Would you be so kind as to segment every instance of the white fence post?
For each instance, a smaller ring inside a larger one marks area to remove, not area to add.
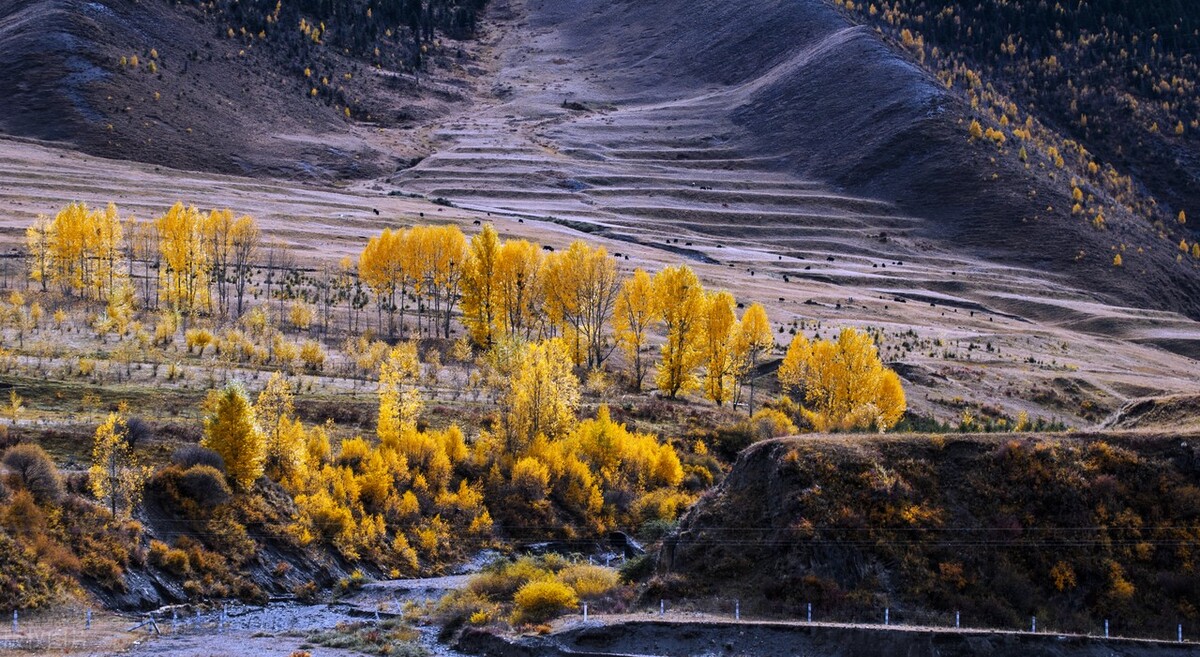
[[[1036,616],[1033,616],[1031,622],[1031,633],[1036,633],[1037,629]]]
[[[1104,625],[1104,636],[1107,640],[1109,637],[1109,620],[1105,618]]]
[[[955,627],[956,629],[960,629],[960,612],[956,610],[955,615]]]
[[[884,625],[886,626],[890,625],[890,608],[885,608]]]
[[[665,614],[665,601],[662,599],[660,599],[660,616],[666,615]]]
[[[735,620],[740,620],[740,600],[735,600]]]
[[[588,622],[588,613],[589,611],[587,602],[583,602],[583,618],[584,622]]]
[[[812,605],[810,601],[808,604],[807,602],[807,622],[810,623],[812,622]]]

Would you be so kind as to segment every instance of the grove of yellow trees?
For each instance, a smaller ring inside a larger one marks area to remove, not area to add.
[[[31,277],[46,291],[52,282],[65,294],[108,302],[110,306],[133,306],[135,261],[142,262],[142,305],[147,308],[160,299],[185,318],[193,317],[202,310],[226,312],[235,296],[239,316],[243,309],[260,237],[255,221],[249,216],[234,217],[230,210],[213,210],[207,214],[178,202],[154,221],[140,222],[132,217],[122,219],[116,206],[110,203],[103,209],[91,209],[84,203],[70,203],[51,218],[39,216],[25,232]],[[215,287],[217,302],[214,308],[211,291]]]
[[[895,371],[882,366],[873,340],[869,334],[846,327],[834,341],[817,340],[811,341],[798,333],[790,344],[778,374],[779,381],[786,391],[793,392],[800,403],[802,416],[818,431],[844,431],[872,428],[882,431],[890,428],[898,422],[906,409],[905,395]]]
[[[546,393],[570,405],[570,391],[538,387],[576,369],[600,370],[615,349],[624,355],[633,389],[639,390],[651,369],[645,356],[656,342],[660,353],[652,371],[658,391],[671,399],[696,391],[718,405],[741,402],[743,388],[750,386],[752,411],[756,368],[775,343],[764,307],[753,303],[739,320],[736,299],[726,291],[705,289],[695,272],[686,265],[667,266],[653,275],[639,269],[624,277],[606,249],[577,240],[561,252],[521,239],[503,240],[490,223],[469,239],[454,225],[424,225],[386,230],[368,240],[356,263],[348,261],[306,278],[287,254],[274,246],[266,252],[266,299],[279,295],[279,316],[285,316],[283,299],[292,298],[286,316],[297,332],[328,328],[335,304],[345,303],[347,331],[357,326],[356,311],[371,302],[362,285],[373,293],[379,329],[391,336],[408,336],[407,311],[412,310],[417,336],[451,338],[455,316],[478,350],[528,362],[517,368],[510,364],[501,374],[520,378],[519,391],[506,394],[505,439],[527,445],[540,432],[554,429],[569,411],[544,401]],[[269,307],[244,304],[253,287],[262,237],[253,219],[222,209],[205,213],[179,202],[151,222],[122,219],[114,204],[97,211],[73,202],[51,219],[40,216],[26,232],[30,274],[47,291],[52,282],[61,292],[107,303],[98,331],[124,333],[133,320],[134,307],[152,308],[161,300],[171,312],[160,316],[155,341],[168,344],[182,324],[190,348],[213,345],[223,358],[287,364],[300,358],[310,371],[319,371],[327,358],[320,343],[309,340],[301,348],[274,337],[267,352],[236,331],[188,330],[189,318],[249,312],[245,327],[264,336]],[[371,358],[364,372],[381,375],[390,396],[387,423],[419,413],[410,345],[389,358]],[[842,426],[849,410],[823,410],[822,426]],[[269,467],[279,475],[291,467],[275,453]],[[140,304],[136,294],[135,262],[142,263]],[[895,424],[888,410],[874,426]],[[273,422],[266,430],[276,436],[283,430]],[[513,412],[531,404],[539,413]]]

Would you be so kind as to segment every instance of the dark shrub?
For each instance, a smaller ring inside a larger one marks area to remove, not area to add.
[[[209,465],[200,464],[190,467],[180,475],[178,485],[180,492],[200,505],[206,507],[215,507],[228,501],[232,494],[223,474],[215,468]]]
[[[186,470],[198,465],[208,466],[222,473],[226,472],[225,464],[221,456],[213,450],[197,445],[188,445],[179,448],[172,454],[172,461],[182,469]]]
[[[138,417],[131,417],[125,422],[126,430],[126,441],[131,448],[136,447],[137,444],[145,442],[153,437],[153,431],[145,421]]]
[[[5,454],[2,462],[13,471],[26,489],[41,501],[58,501],[63,493],[63,485],[53,461],[40,445],[25,443],[10,448]]]

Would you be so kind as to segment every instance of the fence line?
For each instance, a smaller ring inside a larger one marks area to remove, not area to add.
[[[1181,644],[1191,646],[1199,645],[1200,628],[1197,624],[1174,621],[1148,625],[1143,623],[1133,632],[1121,632],[1120,617],[1104,618],[1094,628],[1058,627],[1032,614],[1025,618],[1024,623],[1007,627],[986,623],[972,624],[967,615],[958,610],[942,612],[903,609],[896,606],[885,606],[848,609],[844,606],[825,608],[813,603],[806,603],[798,609],[777,607],[764,611],[762,604],[751,608],[739,598],[726,599],[660,599],[637,609],[625,610],[615,609],[601,601],[582,605],[575,615],[599,624],[608,620],[659,619],[668,621],[691,620],[699,622],[756,623],[778,623],[797,626],[818,626],[937,631],[970,634],[985,633],[1084,637],[1103,640],[1139,641]]]

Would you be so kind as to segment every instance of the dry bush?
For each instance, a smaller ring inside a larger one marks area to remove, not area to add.
[[[150,563],[170,573],[181,577],[189,575],[191,571],[188,552],[177,548],[171,548],[166,544],[160,541],[155,540],[150,543],[149,559]]]
[[[518,590],[514,596],[514,610],[511,622],[516,625],[545,622],[566,611],[578,606],[578,596],[570,586],[554,580],[541,580],[527,583]]]
[[[214,450],[197,445],[187,445],[177,449],[172,455],[172,462],[184,470],[200,465],[211,467],[223,473],[225,469],[224,459]]]
[[[601,566],[589,564],[577,564],[569,567],[561,571],[558,576],[559,580],[573,589],[580,599],[592,599],[604,596],[619,584],[619,577],[615,570]]]
[[[232,492],[226,481],[223,473],[211,466],[202,464],[190,467],[179,476],[178,485],[179,491],[201,506],[207,508],[216,507],[229,501],[232,496]]]
[[[796,435],[799,431],[795,425],[787,415],[780,411],[769,408],[763,408],[756,412],[749,420],[749,432],[755,440],[761,440],[792,435]]]
[[[3,461],[8,468],[13,471],[23,486],[41,501],[55,502],[60,499],[63,493],[63,485],[53,461],[40,445],[27,443],[12,447],[5,454]]]

